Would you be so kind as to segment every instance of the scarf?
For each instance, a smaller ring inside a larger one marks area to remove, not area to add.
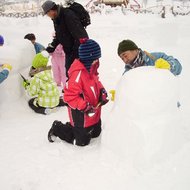
[[[125,68],[131,69],[145,65],[144,64],[143,56],[143,52],[140,48],[139,51],[139,52],[137,56],[130,64],[126,64]]]

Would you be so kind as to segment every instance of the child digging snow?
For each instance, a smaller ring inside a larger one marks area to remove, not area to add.
[[[84,146],[89,144],[91,139],[99,136],[101,132],[101,107],[108,102],[107,98],[107,94],[103,86],[99,80],[98,76],[97,69],[99,65],[99,59],[101,56],[101,50],[99,44],[93,40],[89,39],[82,39],[79,48],[79,59],[75,59],[68,72],[69,78],[64,89],[64,100],[68,105],[68,110],[70,121],[64,124],[60,121],[55,120],[48,134],[48,139],[50,142],[54,142],[54,137],[58,137],[66,142],[80,146]]]
[[[52,112],[56,111],[56,107],[64,105],[62,99],[60,99],[59,92],[56,84],[53,80],[51,72],[51,67],[47,66],[49,54],[45,51],[41,51],[43,52],[36,54],[36,55],[33,60],[32,64],[32,68],[34,68],[34,71],[33,76],[29,82],[29,80],[23,81],[23,85],[24,87],[27,91],[30,96],[35,97],[31,99],[30,99],[28,103],[31,108],[37,113],[44,114],[46,115],[51,113]]]

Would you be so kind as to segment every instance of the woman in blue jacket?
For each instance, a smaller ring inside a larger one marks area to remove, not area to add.
[[[118,44],[118,54],[125,64],[125,70],[123,74],[130,70],[131,69],[142,66],[154,66],[157,68],[163,69],[167,69],[171,71],[174,75],[178,75],[181,73],[182,67],[179,61],[175,58],[171,56],[169,56],[162,52],[155,52],[149,53],[140,49],[133,41],[129,40],[124,40]]]

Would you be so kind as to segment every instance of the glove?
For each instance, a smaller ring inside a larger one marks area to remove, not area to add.
[[[106,105],[104,104],[108,103],[109,100],[108,97],[106,90],[103,88],[101,89],[100,90],[99,103],[100,101],[101,105]]]
[[[46,50],[48,53],[53,53],[55,51],[55,47],[50,44],[48,44],[48,48],[47,46]]]
[[[156,60],[155,65],[156,68],[165,69],[169,69],[170,71],[170,65],[167,61],[162,58],[160,58]]]
[[[22,86],[26,89],[29,84],[30,84],[28,80],[24,81],[23,80]]]
[[[115,92],[117,91],[113,90],[110,90],[109,92],[111,95],[111,101],[114,101],[115,99]]]
[[[9,64],[3,64],[2,69],[8,69],[6,70],[11,71],[12,70],[12,66]]]

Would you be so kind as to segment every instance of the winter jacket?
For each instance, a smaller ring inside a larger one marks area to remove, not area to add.
[[[89,73],[81,62],[77,59],[75,59],[75,60],[71,66],[68,73],[69,77],[69,79],[64,89],[64,100],[68,105],[68,109],[71,125],[74,126],[72,118],[71,109],[71,108],[75,110],[76,109],[81,111],[85,109],[88,103],[94,107],[95,107],[99,104],[100,89],[104,88],[100,81],[99,81],[98,77],[95,72],[93,73]],[[91,117],[84,113],[84,127],[88,127],[93,125],[99,122],[101,113],[101,106],[99,106],[96,110],[94,115]]]
[[[169,70],[175,75],[179,75],[181,73],[182,67],[179,61],[175,58],[171,56],[169,56],[162,52],[155,52],[148,54],[150,53],[143,52],[144,67],[145,66],[153,66],[155,65],[155,61],[160,58],[162,58],[167,61],[170,65],[171,69]],[[130,70],[131,68],[127,63],[125,66],[125,70],[123,74]]]
[[[6,69],[3,69],[0,73],[0,83],[1,83],[8,77],[9,73],[10,72]]]
[[[45,47],[39,43],[35,42],[34,45],[34,47],[37,55],[39,53],[43,50],[45,50]]]
[[[50,44],[55,48],[60,42],[64,48],[64,52],[67,54],[73,54],[74,51],[76,55],[77,53],[78,55],[78,48],[80,44],[79,39],[82,38],[88,37],[88,35],[86,31],[82,25],[79,19],[73,11],[67,8],[63,8],[63,7],[58,5],[58,17],[54,19],[53,20],[55,31],[56,36],[52,43]]]
[[[46,71],[42,71],[34,75],[30,81],[30,85],[27,86],[27,91],[30,96],[37,96],[38,103],[41,107],[50,108],[56,107],[59,103],[59,92],[56,84],[53,80],[51,73],[51,70],[44,70]]]

